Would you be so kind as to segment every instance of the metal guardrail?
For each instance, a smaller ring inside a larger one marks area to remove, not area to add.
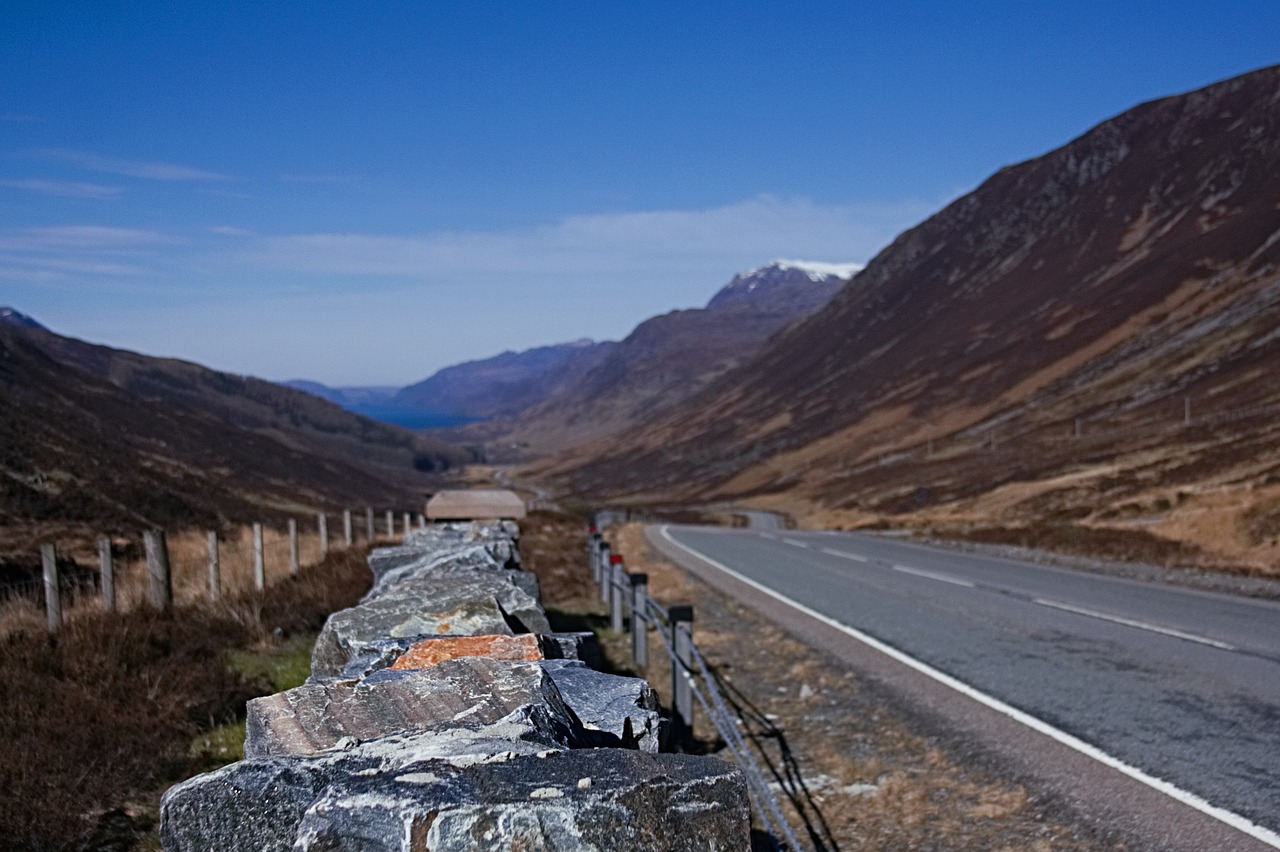
[[[773,839],[775,848],[806,852],[786,818],[757,760],[719,688],[713,670],[696,647],[692,634],[693,607],[685,605],[662,606],[648,595],[647,574],[626,571],[622,556],[614,553],[593,523],[587,545],[588,560],[602,600],[610,605],[611,628],[620,634],[626,628],[630,631],[633,664],[642,669],[649,666],[648,631],[653,630],[671,666],[671,723],[668,741],[683,742],[692,737],[695,699],[712,723],[746,779],[750,801],[759,823]]]

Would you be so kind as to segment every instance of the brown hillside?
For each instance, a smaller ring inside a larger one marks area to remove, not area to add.
[[[1274,420],[1280,406],[1280,216],[1280,68],[1268,68],[1194,92],[1141,105],[1043,157],[1001,170],[976,190],[894,241],[824,311],[778,337],[758,358],[614,445],[560,460],[544,469],[567,489],[689,500],[752,498],[829,522],[864,522],[893,516],[922,523],[1067,524],[1079,529],[1125,528],[1207,546],[1192,513],[1203,512],[1241,530],[1209,548],[1223,558],[1264,563],[1280,467]],[[1218,501],[1238,507],[1229,515],[1214,514]],[[1193,419],[1183,423],[1188,398]],[[1247,501],[1228,496],[1247,489]]]
[[[49,356],[53,335],[0,322],[0,551],[14,549],[27,553],[42,536],[57,531],[131,533],[148,526],[214,526],[229,520],[263,519],[316,507],[374,504],[410,505],[439,480],[414,467],[416,436],[389,429],[386,442],[371,441],[367,454],[355,449],[359,434],[324,434],[323,429],[342,418],[322,419],[333,406],[289,390],[274,398],[269,383],[232,377],[182,362],[165,362],[70,341],[64,345],[97,355],[124,373],[119,385]],[[199,383],[221,382],[223,403],[199,408]],[[382,435],[383,426],[365,421],[369,435]],[[234,387],[240,387],[245,397],[237,412]],[[418,467],[440,467],[441,461],[433,460]],[[303,398],[299,409],[292,409],[293,397]],[[168,390],[146,390],[167,383]]]

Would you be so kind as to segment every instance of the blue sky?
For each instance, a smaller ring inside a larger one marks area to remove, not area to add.
[[[291,2],[194,4],[6,0],[0,7],[0,300],[71,336],[274,379],[306,377],[337,385],[410,383],[457,361],[585,336],[616,339],[649,315],[702,304],[737,272],[779,257],[863,263],[894,236],[1007,164],[1042,154],[1128,107],[1280,61],[1280,2],[869,3],[633,2]]]

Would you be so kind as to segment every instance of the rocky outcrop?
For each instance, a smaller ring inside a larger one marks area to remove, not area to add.
[[[655,693],[644,680],[601,673],[588,664],[600,656],[590,634],[551,634],[538,600],[521,585],[514,524],[441,524],[410,535],[402,546],[377,550],[369,559],[378,581],[359,606],[332,615],[314,649],[312,677],[303,686],[248,703],[244,760],[172,787],[162,801],[161,838],[168,850],[612,850],[617,849],[738,850],[750,847],[746,788],[739,770],[713,758],[658,753],[663,731]]]

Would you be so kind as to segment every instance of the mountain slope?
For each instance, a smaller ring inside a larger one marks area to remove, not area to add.
[[[1140,105],[1045,156],[1001,170],[976,190],[896,239],[825,310],[776,338],[760,356],[641,430],[548,468],[566,488],[690,499],[767,498],[809,513],[838,510],[851,519],[932,508],[934,518],[996,511],[981,499],[1004,484],[1080,474],[1087,484],[1024,489],[1030,497],[1005,501],[1005,520],[1042,519],[1057,511],[1101,524],[1137,495],[1176,501],[1179,483],[1268,483],[1280,473],[1274,429],[1258,412],[1280,407],[1280,335],[1280,123],[1280,68],[1267,68],[1199,91]],[[1122,482],[1108,484],[1079,471],[1102,459]],[[1187,397],[1199,418],[1184,426]]]
[[[467,462],[468,455],[455,447],[353,414],[336,405],[303,392],[255,378],[229,374],[180,360],[152,357],[64,337],[40,328],[22,329],[28,340],[56,362],[79,369],[145,400],[179,406],[201,415],[213,416],[233,426],[270,437],[288,447],[348,460],[390,479],[401,479],[415,470],[441,470]]]
[[[406,503],[435,484],[430,474],[466,460],[460,451],[354,416],[328,403],[257,380],[220,373],[190,363],[151,358],[63,338],[30,324],[0,323],[0,525],[90,524],[96,529],[124,529],[153,524],[178,525],[265,516],[298,506],[374,503]]]
[[[624,341],[573,356],[547,377],[546,397],[520,414],[506,433],[542,452],[558,450],[629,429],[637,423],[705,387],[717,377],[748,360],[775,332],[823,307],[859,267],[852,265],[817,264],[794,261],[776,261],[737,276],[711,299],[706,308],[671,312],[642,322]]]

